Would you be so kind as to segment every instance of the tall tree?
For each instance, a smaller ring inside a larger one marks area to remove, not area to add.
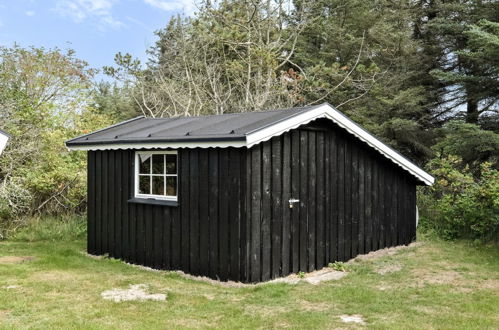
[[[330,102],[388,142],[417,160],[422,160],[430,154],[429,144],[433,135],[427,129],[430,116],[429,109],[425,106],[428,102],[425,89],[413,82],[420,72],[419,42],[413,38],[412,25],[414,18],[413,2],[409,0],[390,1],[334,0],[322,0],[317,2],[295,1],[297,7],[306,6],[315,19],[300,36],[295,56],[291,59],[299,66],[307,77],[305,85],[314,87],[309,91],[304,87],[307,103],[323,100]]]
[[[165,28],[157,32],[159,39],[155,46],[150,51],[150,60],[145,70],[139,70],[139,63],[127,56],[117,55],[118,68],[106,68],[106,72],[117,77],[124,77],[124,73],[135,82],[137,87],[135,98],[144,113],[150,116],[167,116],[192,115],[246,111],[289,106],[296,103],[290,90],[293,81],[286,78],[282,72],[292,56],[297,38],[307,20],[306,17],[292,29],[287,29],[287,19],[291,12],[289,2],[281,0],[273,0],[233,1],[223,0],[218,2],[202,1],[200,5],[201,11],[193,18],[173,17]]]
[[[498,93],[497,56],[491,55],[498,49],[494,45],[497,40],[497,30],[493,25],[499,21],[499,5],[498,1],[480,0],[449,0],[445,1],[431,0],[418,0],[419,14],[415,26],[415,36],[423,41],[424,46],[422,55],[426,60],[425,67],[430,70],[432,78],[426,78],[426,89],[434,91],[434,102],[432,106],[436,122],[443,122],[458,117],[464,117],[468,123],[478,123],[481,114],[498,110]]]

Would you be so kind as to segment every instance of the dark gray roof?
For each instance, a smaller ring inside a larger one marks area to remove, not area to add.
[[[293,108],[289,109],[258,112],[240,113],[194,117],[160,118],[148,118],[140,117],[85,135],[72,139],[66,142],[67,147],[76,146],[122,143],[170,142],[226,141],[245,140],[245,136],[253,131],[282,121],[320,106],[314,106]]]

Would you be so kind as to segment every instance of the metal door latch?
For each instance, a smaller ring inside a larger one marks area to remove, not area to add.
[[[289,208],[293,208],[293,204],[299,202],[299,199],[292,198],[290,199],[289,200]]]

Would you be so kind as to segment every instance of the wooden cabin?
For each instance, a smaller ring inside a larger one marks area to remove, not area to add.
[[[344,261],[373,250],[410,243],[416,238],[416,185],[432,185],[433,177],[366,131],[328,104],[283,110],[195,117],[163,118],[137,118],[67,141],[67,148],[88,151],[88,252],[97,255],[106,254],[133,263],[166,270],[179,270],[216,279],[249,282],[265,281],[301,271],[306,272],[322,268],[335,261]]]

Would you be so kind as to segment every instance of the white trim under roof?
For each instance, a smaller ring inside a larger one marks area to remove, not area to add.
[[[218,147],[222,148],[231,147],[245,147],[249,148],[257,144],[268,140],[319,118],[325,118],[329,119],[378,151],[384,156],[428,185],[432,185],[434,181],[433,177],[390,147],[379,140],[333,107],[326,103],[278,122],[261,128],[256,129],[246,134],[246,141],[217,141],[195,142],[166,142],[135,144],[129,143],[107,144],[69,147],[70,150],[106,150],[129,149],[150,149],[157,148],[164,149],[169,148],[173,149],[184,148],[203,148]]]
[[[103,144],[72,146],[68,147],[69,150],[121,150],[132,149],[136,150],[147,149],[169,149],[192,148],[212,148],[216,147],[221,148],[234,147],[238,148],[247,146],[246,141],[199,141],[197,142],[164,142],[142,143],[123,143]]]

